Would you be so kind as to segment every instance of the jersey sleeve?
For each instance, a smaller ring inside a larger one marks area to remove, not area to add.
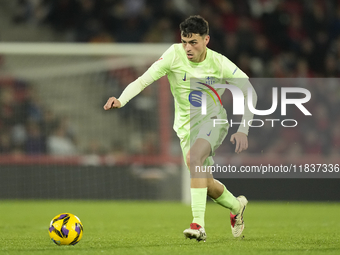
[[[248,135],[249,129],[249,124],[250,126],[254,115],[250,110],[248,106],[248,99],[249,93],[251,90],[252,103],[255,108],[257,101],[257,96],[255,91],[253,87],[249,81],[249,77],[232,62],[224,56],[222,62],[224,79],[225,79],[227,83],[238,87],[242,91],[245,101],[244,113],[239,127],[237,132],[241,132]]]
[[[168,50],[164,52],[160,59],[153,63],[147,71],[141,76],[133,82],[126,87],[121,95],[118,99],[121,103],[121,108],[134,97],[140,93],[143,89],[169,72],[171,65],[173,59],[175,55],[174,44]]]
[[[169,49],[165,51],[161,57],[155,62],[152,64],[148,70],[148,72],[154,80],[157,80],[167,74],[168,74],[171,68],[172,63],[175,56],[175,48],[173,44]]]
[[[118,99],[120,102],[122,107],[134,97],[140,93],[143,89],[149,85],[154,82],[154,80],[148,72],[148,71],[141,76],[133,82],[128,85],[124,90],[120,97]]]
[[[238,79],[246,81],[249,77],[230,60],[224,56],[222,56],[222,60],[223,76],[228,82],[229,83],[235,83]],[[236,85],[238,84],[234,84]]]
[[[243,86],[241,89],[245,99],[245,103],[244,112],[240,125],[237,132],[241,132],[247,135],[248,135],[249,129],[249,125],[251,125],[254,114],[250,111],[248,104],[248,97],[251,96],[252,100],[251,100],[253,107],[254,108],[255,108],[257,101],[257,95],[252,85],[247,78],[247,81]]]

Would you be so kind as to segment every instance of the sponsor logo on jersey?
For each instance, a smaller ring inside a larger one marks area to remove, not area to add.
[[[204,94],[200,91],[195,90],[193,91],[189,94],[189,102],[195,107],[201,107],[202,103],[202,94]]]
[[[221,99],[219,95],[215,89],[211,86],[202,82],[198,82],[196,83],[205,86],[203,87],[197,87],[197,90],[194,90],[190,92],[189,97],[189,101],[193,107],[201,107],[202,105],[202,98],[203,92],[209,95],[215,104],[216,106],[217,104],[217,102],[213,94],[215,94],[221,105],[222,105]]]

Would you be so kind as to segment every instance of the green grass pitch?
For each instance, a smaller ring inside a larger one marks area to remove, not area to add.
[[[198,242],[184,238],[182,231],[189,226],[191,219],[191,210],[189,206],[173,202],[149,202],[85,201],[12,201],[2,200],[0,204],[0,254],[127,254],[170,254],[174,255],[191,254],[228,254],[232,255],[247,254],[340,254],[340,203],[332,203],[250,202],[245,212],[245,222],[246,226],[243,240],[233,238],[230,229],[228,211],[212,202],[207,203],[206,220],[207,243]],[[64,212],[73,213],[80,218],[84,226],[84,234],[82,239],[76,246],[57,246],[49,239],[48,230],[50,220],[58,214]]]

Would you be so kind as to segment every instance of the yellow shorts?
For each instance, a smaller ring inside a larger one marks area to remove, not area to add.
[[[209,157],[204,161],[204,166],[210,166],[214,164],[213,156],[215,155],[215,150],[220,146],[227,135],[229,126],[229,124],[219,124],[214,126],[214,119],[227,119],[227,115],[225,109],[221,113],[216,116],[208,117],[203,120],[199,123],[190,129],[190,132],[186,134],[183,138],[180,139],[180,142],[185,163],[186,163],[186,156],[192,146],[199,137],[206,140],[210,143],[211,147],[211,153]]]

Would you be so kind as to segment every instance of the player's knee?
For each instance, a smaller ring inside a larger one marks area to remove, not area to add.
[[[186,163],[189,169],[191,169],[191,167],[197,166],[201,166],[203,165],[203,161],[202,160],[199,156],[195,155],[191,155],[189,151],[188,154],[186,156]]]

